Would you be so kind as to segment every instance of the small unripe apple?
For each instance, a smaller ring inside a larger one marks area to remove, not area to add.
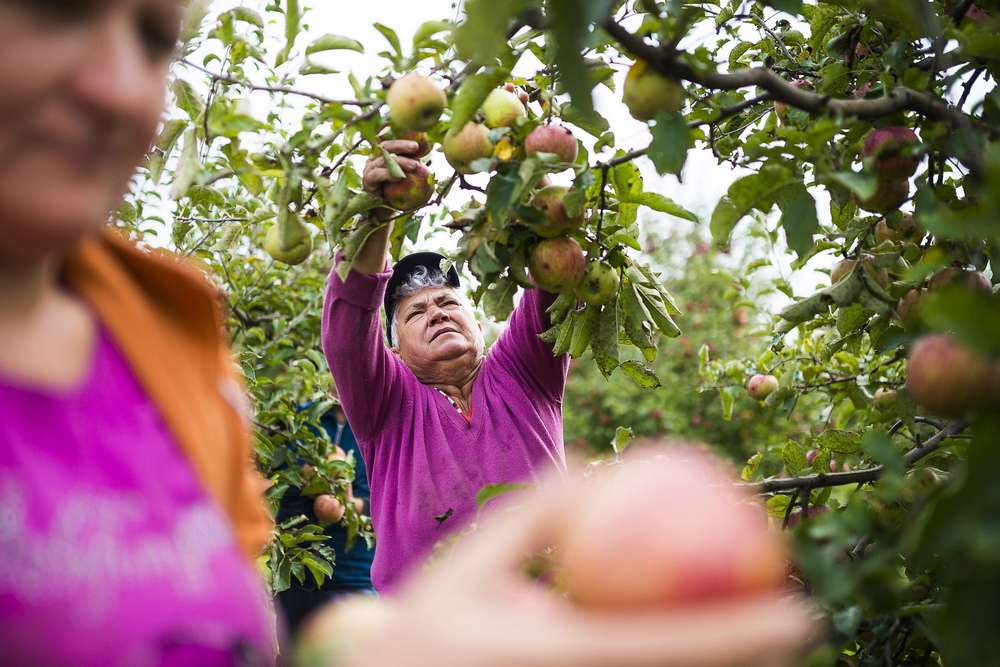
[[[336,522],[341,520],[345,513],[345,507],[336,497],[331,494],[321,494],[316,497],[314,501],[313,508],[315,514],[321,523],[327,524]]]
[[[470,121],[459,131],[455,133],[451,127],[442,140],[443,151],[448,162],[461,174],[468,174],[473,173],[472,163],[479,159],[493,157],[494,144],[489,139],[489,129],[484,125]]]
[[[273,259],[291,265],[301,264],[311,253],[313,246],[313,238],[303,226],[304,233],[293,245],[283,248],[279,225],[275,224],[268,229],[265,238],[264,248]]]
[[[764,400],[779,387],[778,379],[772,375],[756,374],[750,378],[747,384],[747,390],[750,397],[756,400]]]
[[[485,119],[485,125],[491,129],[502,127],[514,127],[514,122],[517,118],[526,117],[526,108],[516,93],[502,88],[491,90],[481,106]]]
[[[592,261],[588,263],[582,279],[575,289],[576,296],[585,303],[593,305],[603,305],[607,303],[617,294],[620,281],[618,273],[608,262]]]
[[[860,208],[867,211],[885,214],[893,212],[906,202],[909,196],[909,181],[904,180],[899,182],[885,181],[879,182],[875,192],[869,198],[862,198],[855,193],[854,198]]]
[[[396,182],[384,182],[382,189],[382,195],[388,205],[397,210],[404,211],[413,209],[424,205],[429,201],[434,193],[434,182],[430,171],[422,164],[418,164],[412,172],[404,172],[404,178]]]
[[[912,130],[902,125],[873,129],[865,138],[861,155],[866,158],[870,157],[874,158],[872,166],[874,172],[880,181],[904,181],[915,173],[919,163],[918,159],[908,154],[908,149],[918,142],[918,137]]]
[[[918,243],[924,238],[925,232],[914,220],[912,215],[908,213],[902,213],[901,218],[895,228],[889,226],[886,218],[881,218],[876,225],[873,231],[874,238],[880,242],[888,241],[897,242],[907,242]]]
[[[790,106],[786,103],[779,101],[774,101],[774,110],[777,117],[784,123],[784,116]],[[813,86],[812,82],[807,80],[796,80],[789,83],[792,87],[808,90],[812,90]]]
[[[579,215],[571,217],[567,214],[564,204],[564,198],[570,191],[569,187],[557,185],[549,185],[539,190],[532,199],[531,204],[545,213],[545,223],[530,225],[533,231],[544,238],[552,238],[566,234],[579,228],[583,220],[582,211]]]
[[[876,390],[873,398],[873,402],[876,408],[883,411],[891,409],[895,406],[897,396],[895,390],[889,390],[882,388]]]
[[[559,157],[560,162],[567,163],[575,162],[578,152],[577,139],[567,127],[560,125],[543,125],[534,129],[525,139],[524,146],[525,154],[529,157],[538,153],[552,153]]]
[[[989,278],[981,272],[973,270],[968,270],[956,267],[948,267],[936,273],[929,280],[928,287],[929,291],[938,291],[947,286],[959,287],[969,291],[978,291],[988,294],[992,293],[992,285]]]
[[[665,457],[628,464],[610,474],[592,478],[588,487],[579,496],[559,530],[557,545],[560,563],[560,580],[570,600],[577,605],[601,611],[642,611],[688,607],[780,590],[785,576],[786,551],[782,533],[768,529],[765,512],[713,460],[691,448],[673,460]]]
[[[402,129],[420,132],[432,129],[437,123],[447,103],[446,95],[436,83],[427,77],[414,74],[407,74],[392,83],[386,95],[386,102],[389,108],[389,115],[393,123]]]
[[[548,292],[559,293],[574,289],[584,276],[586,263],[583,251],[578,242],[570,236],[561,236],[556,238],[544,239],[532,248],[527,264],[532,280],[536,286]]]
[[[653,120],[660,110],[670,115],[682,108],[686,97],[686,91],[679,83],[662,75],[649,67],[645,61],[638,60],[629,68],[623,87],[623,102],[635,119],[646,122]]]
[[[936,334],[920,338],[911,349],[907,371],[907,386],[916,404],[936,414],[952,417],[961,416],[968,412],[995,403],[1000,396],[1000,370],[995,362],[983,357],[948,335]]]
[[[870,255],[864,254],[861,258],[863,268],[875,280],[878,285],[884,289],[888,288],[889,282],[889,276],[887,268],[874,266],[874,258]],[[857,261],[853,259],[845,259],[838,262],[833,268],[831,272],[831,284],[836,284],[850,273]]]

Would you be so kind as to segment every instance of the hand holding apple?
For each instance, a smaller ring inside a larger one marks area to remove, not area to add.
[[[398,595],[374,601],[358,598],[319,610],[302,635],[301,655],[311,664],[347,667],[393,667],[406,664],[441,664],[481,667],[492,665],[523,665],[533,667],[643,667],[790,667],[800,664],[805,643],[819,632],[810,608],[799,597],[773,591],[769,581],[764,591],[717,596],[712,602],[656,605],[643,610],[598,609],[575,604],[525,575],[525,559],[555,543],[570,549],[569,529],[581,538],[584,551],[600,547],[620,554],[623,545],[607,538],[604,524],[593,534],[579,533],[586,512],[607,497],[610,489],[580,482],[567,488],[563,480],[550,480],[526,506],[489,514],[475,533],[461,539],[449,560],[413,576]],[[684,520],[674,524],[680,531],[664,537],[650,534],[659,521],[647,507],[639,516],[615,515],[632,529],[629,538],[642,552],[646,546],[699,539],[704,531],[730,525],[728,517],[715,526],[715,514],[701,512],[694,502],[675,509],[682,515],[698,514],[700,526]],[[639,507],[662,497],[662,490],[644,484],[634,497]],[[751,543],[764,516],[736,509],[739,518],[731,525],[744,526],[742,518],[749,519]],[[752,571],[724,574],[724,580],[748,582],[757,579]],[[784,560],[779,556],[775,571],[784,579]],[[641,582],[651,573],[633,570],[632,577]],[[726,553],[721,558],[743,559],[743,553]],[[731,539],[749,536],[742,528]],[[588,492],[600,496],[585,503]],[[689,469],[682,462],[678,474]]]
[[[388,140],[380,143],[379,147],[392,154],[396,163],[404,173],[404,178],[399,178],[393,175],[387,166],[381,151],[375,151],[368,158],[362,172],[362,181],[365,192],[375,197],[385,198],[384,188],[387,184],[408,181],[408,176],[422,170],[425,175],[422,180],[427,183],[427,169],[419,160],[409,157],[421,150],[418,141],[404,140]],[[395,211],[389,208],[381,207],[372,210],[372,214],[376,219],[385,220],[391,217]],[[413,177],[414,187],[419,187],[419,177]],[[400,190],[405,190],[406,186],[400,186]]]

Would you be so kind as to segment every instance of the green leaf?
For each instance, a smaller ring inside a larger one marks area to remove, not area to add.
[[[570,103],[562,105],[560,109],[560,115],[563,120],[585,131],[596,138],[599,138],[610,129],[610,124],[605,118],[592,109],[590,113],[582,111],[575,105]]]
[[[591,343],[595,334],[600,316],[601,307],[589,304],[584,309],[573,313],[575,319],[573,332],[568,350],[572,358],[579,358],[586,350]]]
[[[465,4],[466,18],[454,29],[453,38],[457,55],[460,59],[484,65],[493,64],[501,50],[510,50],[506,37],[510,20],[517,12],[523,0],[468,0]]]
[[[196,131],[193,127],[185,131],[183,148],[175,171],[169,192],[171,199],[178,200],[185,195],[194,182],[202,166],[198,155]]]
[[[518,483],[498,483],[484,486],[478,492],[475,500],[477,507],[481,509],[488,501],[496,497],[510,493],[534,488],[532,484]]]
[[[177,105],[180,108],[186,113],[193,123],[200,125],[205,108],[205,102],[198,92],[194,90],[190,83],[180,78],[176,78],[171,82],[171,87],[175,97]]]
[[[838,172],[829,174],[829,178],[838,183],[844,186],[861,198],[866,199],[872,196],[875,192],[879,183],[873,172],[865,171],[860,173],[849,170]]]
[[[802,4],[802,0],[763,0],[763,4],[770,6],[780,11],[796,16],[801,12]]]
[[[710,227],[714,242],[718,245],[728,245],[730,236],[737,223],[752,210],[756,209],[767,214],[773,206],[778,191],[790,183],[793,177],[792,171],[783,165],[764,166],[760,172],[743,177],[732,184],[726,195],[719,203],[713,213]]]
[[[632,428],[618,427],[616,429],[614,438],[611,443],[615,452],[619,454],[623,452],[632,442],[634,438],[634,434]]]
[[[378,23],[373,23],[374,27],[383,35],[393,48],[397,56],[402,57],[402,52],[401,45],[396,32],[384,24]]]
[[[635,194],[629,194],[620,201],[626,203],[633,203],[646,206],[656,211],[666,213],[673,216],[695,222],[699,221],[697,215],[689,211],[664,195],[653,192],[642,192]]]
[[[300,32],[302,13],[298,0],[286,0],[285,21],[285,45],[276,58],[275,67],[278,67],[287,61],[295,40]]]
[[[793,440],[788,440],[782,450],[782,459],[784,463],[784,469],[787,474],[791,476],[796,476],[802,471],[809,467],[804,451],[801,445]]]
[[[653,389],[662,386],[654,370],[638,361],[634,360],[622,362],[621,367],[622,372],[639,386],[645,389]]]
[[[443,21],[427,21],[422,24],[415,33],[413,39],[413,43],[414,49],[418,48],[426,40],[430,37],[441,32],[453,29],[454,25],[451,21]]]
[[[618,365],[619,361],[618,332],[618,314],[617,301],[614,301],[603,307],[599,317],[597,331],[591,342],[593,358],[602,374],[607,378]]]
[[[482,302],[485,314],[497,321],[505,321],[513,311],[514,305],[514,298],[518,289],[517,282],[506,276],[499,279],[497,283],[484,293]]]
[[[312,42],[306,49],[306,55],[310,55],[315,53],[332,50],[351,50],[363,53],[364,49],[363,45],[358,41],[349,37],[331,34],[325,34]]]
[[[781,206],[782,212],[779,224],[784,228],[788,245],[793,250],[801,257],[809,252],[813,246],[813,235],[820,231],[817,215],[815,200],[804,186],[797,188],[793,197]]]
[[[837,453],[846,454],[853,454],[861,450],[862,433],[830,429],[823,432],[814,439],[815,446],[823,447]]]
[[[693,135],[684,116],[679,112],[668,115],[661,111],[657,113],[655,126],[651,128],[652,140],[647,151],[647,155],[653,163],[659,174],[671,173],[676,174],[680,173],[686,160],[687,151],[694,146]]]
[[[231,15],[235,20],[242,21],[253,25],[259,28],[264,28],[264,22],[261,16],[255,11],[246,7],[238,7],[228,10],[227,14]]]

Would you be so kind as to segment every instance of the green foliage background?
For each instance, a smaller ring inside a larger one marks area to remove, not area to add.
[[[518,288],[528,286],[524,265],[536,238],[528,196],[545,174],[569,168],[584,226],[574,234],[591,259],[607,260],[623,278],[617,300],[576,312],[572,296],[560,300],[548,338],[577,357],[565,408],[568,443],[601,449],[623,425],[644,436],[679,435],[706,441],[746,464],[744,479],[758,489],[777,523],[814,504],[834,508],[794,527],[797,569],[791,582],[814,594],[831,629],[829,641],[810,655],[810,665],[833,665],[841,655],[859,664],[1000,665],[1000,492],[1000,411],[994,401],[951,421],[920,411],[905,389],[906,355],[916,339],[931,331],[946,331],[992,361],[1000,357],[1000,303],[996,295],[953,290],[928,299],[922,325],[907,331],[893,312],[900,297],[946,265],[986,271],[994,277],[1000,231],[1000,12],[995,1],[909,0],[767,1],[467,0],[459,24],[433,16],[412,35],[397,35],[385,21],[377,26],[385,42],[364,45],[348,35],[305,33],[310,11],[297,0],[277,0],[252,6],[193,10],[172,87],[174,105],[149,160],[115,223],[128,233],[202,263],[229,299],[229,335],[253,398],[257,462],[275,500],[291,485],[342,494],[353,473],[349,463],[327,463],[328,443],[307,428],[325,406],[328,373],[318,349],[323,284],[335,247],[350,261],[368,233],[356,218],[375,203],[360,191],[359,166],[386,128],[385,84],[409,70],[432,75],[446,87],[451,107],[430,140],[471,118],[490,89],[511,80],[532,95],[532,116],[507,132],[516,145],[534,127],[554,117],[578,130],[583,150],[573,166],[518,155],[484,164],[484,176],[468,179],[438,169],[437,195],[428,206],[393,219],[393,255],[425,246],[457,246],[452,257],[477,279],[472,297],[494,320],[506,319]],[[860,155],[864,137],[876,126],[906,125],[920,135],[912,156],[922,161],[903,207],[930,234],[920,242],[883,241],[873,234],[879,217],[857,207],[878,186],[871,159]],[[650,227],[699,217],[659,192],[648,191],[634,161],[647,158],[659,174],[681,174],[691,151],[705,151],[743,171],[699,228],[727,257],[682,234],[647,250]],[[619,148],[613,126],[593,109],[593,88],[618,89],[623,71],[636,59],[684,85],[689,97],[682,111],[657,115],[646,147]],[[260,564],[276,591],[305,574],[327,575],[336,564],[311,525],[282,525]],[[832,255],[857,258],[867,253],[892,276],[886,289],[859,269],[834,286],[812,289],[768,269],[806,270]],[[297,267],[273,261],[260,249],[269,227],[305,226],[316,239],[313,255]],[[316,55],[363,50],[379,63],[373,71],[345,75],[319,63]],[[781,387],[760,406],[741,391],[749,374],[775,373]],[[346,80],[354,99],[330,99],[299,85],[322,76]],[[896,406],[880,411],[871,401],[876,389],[897,389]],[[303,459],[321,471],[310,485],[300,476]],[[346,521],[364,539],[366,519],[350,512]],[[790,106],[779,119],[775,100]]]

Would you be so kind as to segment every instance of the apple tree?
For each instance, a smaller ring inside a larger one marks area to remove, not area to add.
[[[128,233],[202,263],[227,300],[229,335],[253,398],[257,463],[275,500],[290,486],[343,495],[352,465],[325,458],[330,445],[311,428],[327,405],[328,373],[319,348],[319,316],[325,275],[338,251],[345,271],[373,228],[367,212],[388,202],[394,257],[417,247],[440,247],[474,279],[469,294],[491,320],[507,319],[518,291],[540,283],[560,292],[545,339],[576,359],[577,371],[641,386],[651,410],[682,376],[716,402],[718,430],[700,439],[724,444],[744,411],[767,416],[751,435],[744,476],[797,545],[789,584],[812,592],[831,629],[811,664],[995,664],[1000,622],[1000,497],[992,482],[1000,476],[1000,306],[994,285],[1000,226],[1000,13],[995,2],[960,0],[722,0],[466,0],[458,22],[431,16],[410,36],[380,21],[378,44],[316,29],[300,0],[192,10],[172,85],[174,105],[140,178],[115,220]],[[645,250],[649,233],[679,220],[698,223],[715,245],[746,261],[727,264],[731,279],[689,299],[684,279],[698,262]],[[263,563],[276,590],[310,570],[318,576],[336,565],[312,526],[282,525]],[[361,191],[360,165],[380,147],[386,137],[418,140],[428,168],[378,199]],[[694,153],[709,154],[736,178],[702,218],[654,186],[663,175],[697,188],[685,166]],[[689,303],[727,318],[746,311],[747,340],[699,346],[697,355],[664,360],[683,348]],[[625,112],[647,125],[640,145],[620,143],[613,120]],[[746,393],[753,375],[774,376],[762,405]],[[340,72],[338,56],[367,53],[367,71]],[[365,539],[365,519],[349,510],[345,521]]]

